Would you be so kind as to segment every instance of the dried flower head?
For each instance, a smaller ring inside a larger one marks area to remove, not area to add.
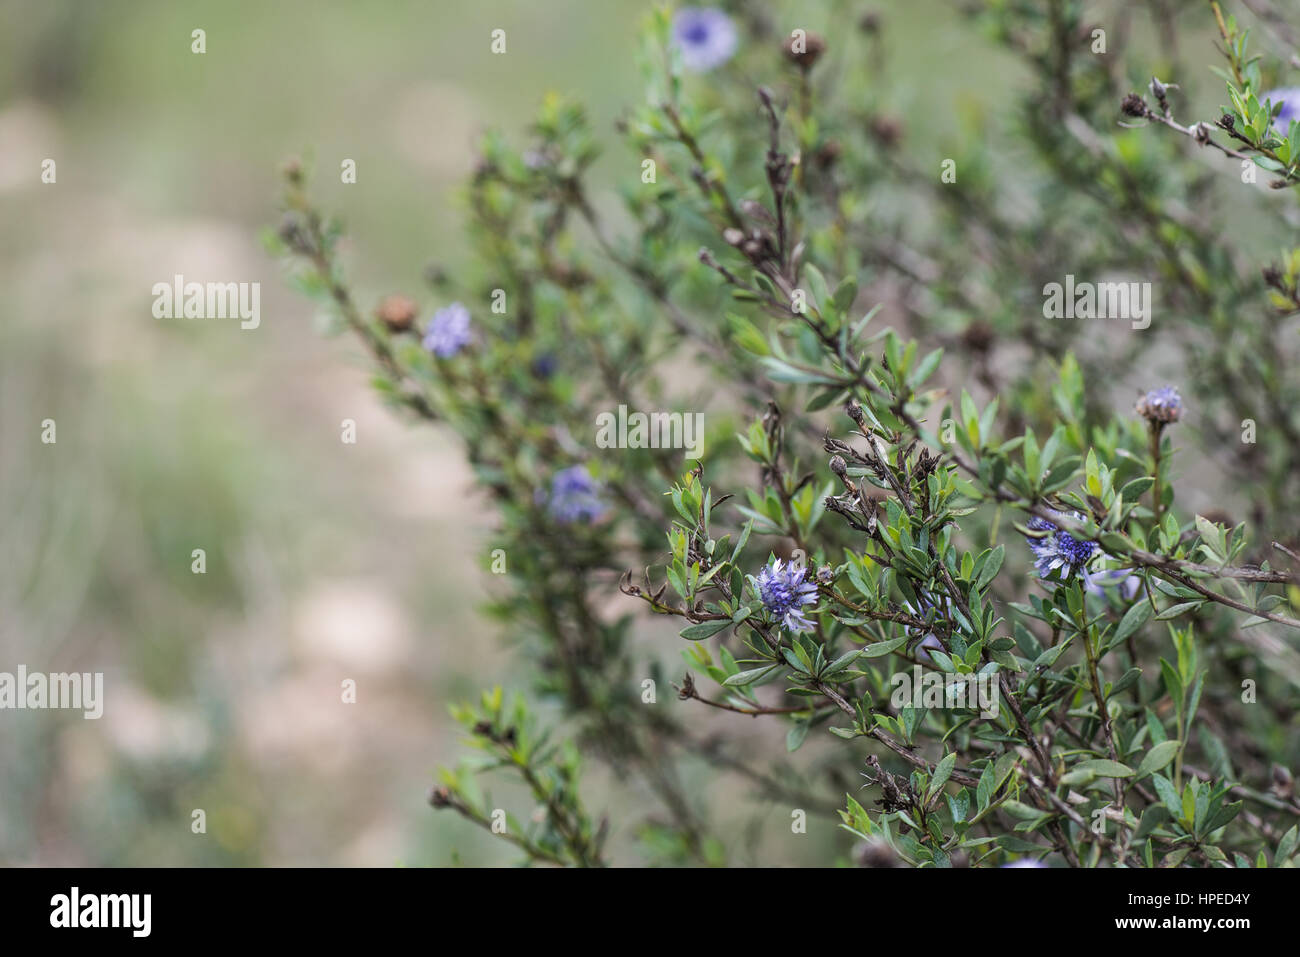
[[[1149,109],[1145,101],[1140,95],[1131,92],[1123,98],[1121,105],[1121,111],[1127,116],[1138,118],[1143,118],[1147,117],[1149,113]]]
[[[783,48],[786,57],[804,69],[811,68],[820,59],[826,48],[826,43],[823,37],[818,34],[810,32],[793,33],[786,38]]]
[[[376,316],[389,331],[395,333],[405,332],[412,328],[418,313],[418,306],[411,298],[395,293],[384,298],[376,309]]]

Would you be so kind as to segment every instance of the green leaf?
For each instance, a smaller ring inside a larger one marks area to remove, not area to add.
[[[1182,743],[1176,740],[1167,740],[1152,747],[1143,758],[1138,768],[1137,777],[1141,778],[1160,770],[1169,764],[1177,754]]]
[[[1087,768],[1077,768],[1068,772],[1060,777],[1060,783],[1065,786],[1074,788],[1083,787],[1093,782],[1097,776],[1096,772]]]
[[[1168,779],[1161,775],[1154,775],[1152,781],[1155,789],[1173,819],[1181,819],[1182,811],[1182,799],[1173,785]]]
[[[729,677],[722,683],[722,687],[742,687],[754,684],[778,668],[778,665],[768,665],[761,667],[739,672]]]
[[[735,562],[748,541],[753,529],[753,521],[749,520],[744,526],[731,556],[731,561]]]
[[[948,780],[955,766],[957,756],[956,752],[951,752],[940,761],[936,767],[927,792],[927,799],[931,798],[941,790]]]
[[[841,281],[833,294],[832,303],[839,312],[847,312],[852,305],[856,297],[858,289],[858,283],[856,277],[848,276]]]
[[[1243,802],[1239,801],[1223,806],[1210,816],[1203,829],[1203,833],[1211,833],[1225,826],[1233,820],[1241,810]],[[1212,849],[1208,847],[1204,848],[1207,852]]]
[[[1094,759],[1081,762],[1074,769],[1088,770],[1101,777],[1122,778],[1131,777],[1134,773],[1132,769],[1121,763],[1107,759]]]
[[[799,720],[794,723],[787,732],[786,744],[788,752],[794,752],[803,744],[808,734],[811,724],[807,721]]]
[[[1275,866],[1282,864],[1293,855],[1300,841],[1300,825],[1293,825],[1283,836],[1279,842],[1274,861]]]
[[[861,657],[868,658],[873,658],[882,657],[890,653],[905,644],[908,640],[907,636],[902,637],[872,644],[861,649]]]
[[[994,766],[990,763],[982,773],[977,786],[976,797],[978,810],[982,811],[987,808],[995,790],[994,771]]]
[[[832,301],[827,282],[824,276],[818,268],[811,264],[805,264],[803,268],[808,280],[812,299],[819,310],[823,310],[830,306]]]
[[[1004,545],[998,545],[989,555],[979,575],[976,585],[981,592],[985,591],[988,585],[994,578],[1002,566],[1005,554],[1005,549]]]
[[[923,384],[938,367],[943,355],[943,348],[938,348],[928,354],[908,376],[908,383],[913,390]]]
[[[862,653],[862,649],[852,649],[837,658],[828,665],[823,671],[821,677],[828,677],[842,670],[859,657]]]
[[[1182,682],[1173,666],[1162,657],[1160,661],[1162,674],[1166,689],[1174,701],[1176,708],[1180,715],[1183,707],[1184,693]]]
[[[968,791],[964,788],[955,796],[950,794],[946,795],[946,798],[954,824],[965,821],[967,814],[969,810],[970,800]]]
[[[1111,687],[1107,697],[1109,698],[1119,694],[1136,684],[1142,673],[1140,668],[1131,668]]]
[[[1115,633],[1114,644],[1122,642],[1139,629],[1149,620],[1152,614],[1152,609],[1149,601],[1143,600],[1128,609],[1120,621]]]
[[[687,627],[679,633],[680,637],[687,640],[696,641],[704,639],[716,634],[731,626],[733,622],[729,620],[723,620],[702,622]]]

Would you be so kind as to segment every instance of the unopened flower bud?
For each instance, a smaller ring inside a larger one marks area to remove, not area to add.
[[[846,405],[846,411],[849,417],[857,424],[861,427],[864,423],[865,416],[861,407],[857,400],[850,398]]]
[[[900,861],[898,856],[889,843],[882,838],[876,837],[859,845],[857,849],[857,857],[861,866],[867,868],[893,868],[899,865]]]
[[[870,122],[870,132],[874,139],[882,146],[888,148],[897,144],[902,134],[902,126],[898,120],[893,117],[881,115],[875,115]]]
[[[376,309],[376,317],[391,333],[399,333],[407,331],[412,328],[418,313],[418,305],[408,297],[395,293],[384,298]]]
[[[796,63],[805,70],[812,67],[826,50],[826,42],[819,34],[803,31],[797,31],[787,38],[784,44],[784,52],[787,58]]]
[[[1271,769],[1272,785],[1271,790],[1277,795],[1286,800],[1290,800],[1294,793],[1294,781],[1291,772],[1281,765],[1275,764]]]
[[[311,253],[313,245],[310,234],[306,228],[300,213],[289,212],[285,214],[278,231],[279,238],[289,247],[296,252],[303,253]]]

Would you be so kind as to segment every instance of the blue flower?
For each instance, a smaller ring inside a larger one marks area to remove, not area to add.
[[[1096,551],[1098,542],[1077,539],[1051,521],[1035,516],[1026,525],[1031,531],[1046,532],[1042,537],[1028,537],[1027,541],[1035,556],[1035,567],[1040,577],[1047,578],[1055,570],[1061,570],[1061,578],[1067,579],[1076,572],[1082,572],[1084,579],[1088,580],[1086,565]],[[1080,522],[1085,520],[1084,515],[1075,513],[1071,516]]]
[[[449,306],[436,312],[431,319],[422,342],[424,348],[441,358],[449,358],[470,342],[470,316],[468,310],[460,302],[454,302]]]
[[[1047,868],[1048,865],[1038,860],[1026,857],[1001,865],[1004,868]]]
[[[1283,136],[1288,134],[1291,121],[1300,119],[1300,88],[1292,87],[1273,90],[1258,98],[1263,102],[1272,101],[1273,105],[1281,104],[1281,108],[1273,120],[1273,125],[1276,132]]]
[[[756,581],[756,589],[767,611],[791,632],[805,632],[813,630],[813,624],[803,613],[802,606],[813,604],[818,600],[816,583],[805,581],[806,567],[794,565],[784,565],[779,559],[760,571]]]
[[[730,18],[720,10],[713,8],[681,8],[675,13],[672,24],[672,45],[679,50],[684,68],[693,72],[707,72],[723,64],[733,56],[738,44],[737,32]]]
[[[549,495],[539,488],[536,498],[540,502],[545,502],[552,517],[562,523],[597,521],[607,513],[608,507],[600,496],[601,486],[590,474],[584,465],[575,465],[557,472],[553,477]]]
[[[1169,424],[1179,420],[1183,412],[1182,400],[1176,388],[1168,386],[1147,392],[1137,403],[1136,412],[1153,424]]]

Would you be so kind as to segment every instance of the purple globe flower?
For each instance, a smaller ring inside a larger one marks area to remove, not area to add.
[[[431,319],[422,342],[424,348],[441,358],[450,358],[471,341],[469,311],[460,302],[454,302],[449,306],[436,312]]]
[[[1175,422],[1181,418],[1183,411],[1182,399],[1176,388],[1168,386],[1147,392],[1137,403],[1136,412],[1153,424],[1163,425]]]
[[[760,571],[756,581],[756,589],[767,611],[791,632],[805,632],[813,630],[814,626],[802,611],[802,606],[817,603],[817,585],[805,580],[806,566],[786,565],[779,559]]]
[[[1031,858],[1021,858],[1014,861],[1001,865],[1002,868],[1047,868],[1048,865],[1038,860]]]
[[[673,17],[671,43],[680,53],[684,67],[693,72],[707,72],[723,64],[733,56],[738,44],[737,32],[730,18],[723,12],[715,8],[688,8],[680,8]]]
[[[1096,552],[1097,541],[1077,539],[1051,521],[1035,516],[1026,524],[1030,530],[1047,533],[1040,537],[1028,537],[1027,541],[1035,556],[1035,568],[1041,578],[1048,578],[1053,571],[1061,569],[1061,577],[1067,579],[1077,572],[1082,572],[1084,579],[1088,579],[1086,565]],[[1071,517],[1079,521],[1085,521],[1084,515],[1074,513]]]
[[[553,518],[562,523],[585,522],[589,523],[599,520],[608,512],[608,505],[600,498],[601,487],[583,465],[575,465],[557,472],[553,477],[549,494],[542,489],[538,490],[536,497],[539,504],[544,502]]]
[[[1300,87],[1289,87],[1269,91],[1259,98],[1263,101],[1270,101],[1275,105],[1281,102],[1281,109],[1274,118],[1273,125],[1276,132],[1283,136],[1287,135],[1292,120],[1300,120]]]

